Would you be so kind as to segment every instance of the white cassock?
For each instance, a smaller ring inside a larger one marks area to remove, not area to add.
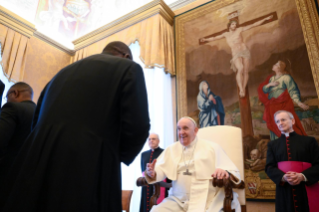
[[[231,173],[239,179],[240,179],[239,171],[220,146],[214,142],[200,139],[196,139],[187,147],[182,146],[180,142],[176,142],[163,151],[157,160],[155,167],[156,175],[156,180],[151,180],[146,174],[146,179],[150,184],[164,180],[166,177],[172,180],[172,187],[169,191],[169,196],[164,199],[162,203],[152,208],[151,212],[179,212],[218,212],[222,210],[224,197],[225,197],[224,188],[212,187],[212,175],[217,167]],[[236,209],[236,212],[240,212],[241,210],[237,193],[233,192],[232,209]],[[191,175],[184,175],[187,170],[193,174]]]

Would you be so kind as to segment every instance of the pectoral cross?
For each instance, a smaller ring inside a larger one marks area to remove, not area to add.
[[[191,171],[190,173],[188,169],[186,169],[186,172],[183,172],[183,175],[190,175],[191,176],[192,175]]]

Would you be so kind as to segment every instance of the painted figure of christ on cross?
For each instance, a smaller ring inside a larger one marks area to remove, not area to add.
[[[269,22],[277,19],[276,13],[261,17],[243,24],[239,25],[237,16],[239,15],[237,11],[230,14],[229,16],[232,17],[227,25],[228,29],[222,31],[205,37],[200,39],[200,43],[201,45],[211,41],[220,40],[218,39],[226,38],[227,43],[231,49],[232,54],[232,58],[230,62],[231,64],[231,68],[236,74],[236,79],[239,90],[239,95],[242,99],[245,95],[245,90],[248,80],[248,75],[250,59],[251,56],[248,48],[244,42],[242,36],[242,32]]]

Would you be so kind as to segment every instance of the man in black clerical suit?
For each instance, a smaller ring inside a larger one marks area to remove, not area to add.
[[[0,190],[3,190],[3,186],[12,164],[25,140],[31,131],[31,127],[33,116],[36,106],[36,105],[32,100],[33,95],[33,91],[31,87],[27,84],[23,82],[18,82],[13,85],[8,91],[6,95],[7,99],[7,103],[0,109]],[[1,92],[0,106],[3,98],[5,86],[0,79],[0,94]]]
[[[309,208],[314,206],[314,202],[318,207],[319,191],[318,186],[319,176],[319,149],[317,141],[313,137],[303,136],[296,134],[293,129],[293,125],[295,122],[293,115],[287,111],[277,111],[275,114],[275,121],[279,129],[282,133],[281,137],[268,143],[267,160],[265,170],[267,174],[276,185],[276,211],[281,212],[309,212]],[[309,188],[316,191],[311,194],[308,190]],[[311,167],[301,169],[299,167]],[[316,211],[319,210],[317,206]]]
[[[155,159],[159,157],[159,156],[163,151],[163,149],[159,147],[159,144],[160,140],[158,135],[154,133],[149,134],[148,142],[150,149],[150,150],[143,152],[141,156],[141,169],[144,176],[144,172],[146,168],[146,164],[151,162]],[[150,211],[149,204],[150,198],[153,194],[153,187],[151,184],[150,186],[142,187],[141,201],[140,206],[140,212],[148,212]],[[162,189],[160,190],[165,190],[165,197],[167,197],[167,189]],[[170,181],[168,180],[168,182],[172,182]]]
[[[74,63],[60,70],[45,87],[40,96],[34,118],[33,129],[26,142],[30,147],[25,155],[19,155],[15,164],[22,164],[18,176],[9,183],[10,194],[4,206],[3,212],[31,211],[37,212],[121,212],[121,162],[129,165],[144,146],[150,128],[146,88],[142,68],[136,63],[132,61],[132,55],[128,46],[121,42],[116,41],[108,44],[101,54],[90,56]]]

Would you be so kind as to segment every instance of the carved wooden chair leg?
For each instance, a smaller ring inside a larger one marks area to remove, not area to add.
[[[160,195],[160,187],[159,183],[155,183],[154,185],[153,183],[153,194],[150,200],[150,208],[151,208],[155,205],[157,205],[157,201]]]
[[[221,179],[213,178],[213,182],[212,183],[214,187],[220,187],[218,188],[224,187],[225,192],[225,196],[224,200],[223,207],[224,212],[235,212],[235,209],[231,209],[231,205],[233,198],[233,188],[243,189],[245,188],[245,184],[244,181],[240,181],[238,178],[231,174],[230,173],[230,177],[226,179],[227,178]]]
[[[233,192],[230,181],[229,179],[224,179],[223,182],[224,180],[224,185],[225,195],[223,207],[224,207],[224,212],[234,212],[236,211],[231,209],[231,205],[233,198]]]
[[[150,185],[148,186],[153,186],[153,194],[150,199],[150,208],[151,208],[155,205],[157,205],[157,201],[160,195],[160,184],[158,183],[152,184],[148,184],[145,178],[143,177],[139,177],[141,178],[138,178],[136,183],[138,187],[139,186],[145,186]]]

